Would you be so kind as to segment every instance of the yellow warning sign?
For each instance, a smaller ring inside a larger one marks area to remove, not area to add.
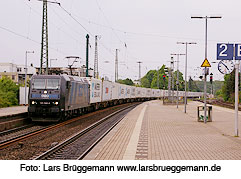
[[[201,67],[211,67],[211,66],[208,60],[206,59],[205,59],[202,64]]]

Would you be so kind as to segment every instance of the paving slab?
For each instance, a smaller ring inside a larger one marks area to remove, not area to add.
[[[234,137],[234,110],[215,106],[213,108],[213,122],[209,122],[205,124],[201,122],[197,122],[197,106],[202,103],[196,102],[190,102],[187,106],[187,114],[184,113],[184,106],[180,105],[178,110],[176,106],[162,105],[162,101],[156,100],[143,103],[127,114],[127,115],[92,151],[85,159],[92,160],[241,160],[241,142],[240,137]]]

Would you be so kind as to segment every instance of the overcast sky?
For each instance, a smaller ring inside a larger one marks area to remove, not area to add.
[[[216,61],[216,45],[220,42],[241,42],[240,30],[241,26],[240,0],[56,0],[61,3],[62,8],[56,4],[48,4],[49,50],[49,59],[59,59],[56,61],[52,61],[52,66],[67,66],[68,62],[64,57],[73,55],[81,57],[80,62],[76,63],[77,67],[85,64],[85,48],[86,34],[90,33],[90,42],[91,46],[90,55],[90,67],[93,68],[94,60],[94,35],[100,35],[98,50],[100,76],[107,75],[110,79],[114,80],[114,71],[115,49],[119,49],[119,78],[127,78],[138,79],[138,66],[137,61],[142,61],[142,76],[149,70],[154,69],[165,64],[169,66],[169,62],[171,57],[170,53],[185,53],[185,46],[175,44],[179,41],[184,42],[196,42],[198,45],[192,45],[188,47],[188,75],[195,76],[197,71],[195,69],[201,65],[204,59],[204,43],[205,23],[203,19],[191,19],[191,16],[196,15],[204,16],[208,15],[221,15],[223,19],[210,19],[208,22],[208,60],[211,62]],[[39,66],[40,62],[42,14],[42,2],[35,0],[13,0],[3,1],[0,1],[0,62],[9,62],[19,64],[24,64],[25,56],[25,51],[34,50],[35,54],[28,54],[28,64],[32,63],[36,66]],[[211,70],[214,74],[214,79],[223,79],[217,69],[217,64],[212,64]],[[184,72],[185,55],[180,58],[180,71]]]

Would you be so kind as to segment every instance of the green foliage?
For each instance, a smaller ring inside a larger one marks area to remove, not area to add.
[[[148,79],[144,77],[141,79],[141,86],[143,87],[150,88],[151,85]]]
[[[196,92],[200,92],[201,91],[198,87],[196,82],[190,77],[188,83],[188,91]]]
[[[165,65],[163,65],[160,69],[156,70],[150,70],[141,80],[141,86],[147,88],[151,88],[158,89],[158,77],[159,79],[159,88],[162,89],[165,87],[163,86],[167,87],[167,83],[168,79],[166,76],[165,83],[163,77],[161,76],[166,75],[164,71]],[[159,72],[159,77],[158,75]]]
[[[4,78],[0,79],[0,107],[7,107],[15,105],[18,105],[19,86],[15,83],[9,78],[3,77]]]
[[[213,88],[214,92],[218,91],[218,90],[222,89],[223,84],[224,86],[224,81],[213,81]],[[204,91],[204,81],[194,81],[196,84],[198,89],[202,92]],[[211,84],[208,80],[207,83],[207,93],[211,93]]]
[[[121,84],[126,84],[127,85],[134,86],[134,83],[131,79],[127,78],[124,80],[119,79],[117,82]]]
[[[156,70],[150,70],[141,80],[141,85],[142,87],[158,89],[158,82],[159,84],[159,89],[167,89],[168,85],[168,74],[164,72],[165,66],[164,64],[160,69]],[[179,70],[179,90],[184,90],[184,86],[185,84],[183,79],[183,75]],[[176,85],[177,77],[177,71],[175,71],[174,74],[174,82]],[[165,80],[163,79],[163,75],[167,76],[166,77]],[[176,90],[176,86],[175,84],[175,88]],[[159,73],[159,77],[158,75]]]
[[[185,89],[185,82],[183,78],[183,74],[179,71],[179,87],[178,85],[179,91],[184,91]],[[175,84],[176,84],[177,80],[177,71],[175,71],[174,74],[174,84]],[[175,85],[174,85],[175,90],[176,90],[177,86]]]
[[[230,74],[228,74],[224,76],[224,84],[222,88],[222,94],[224,101],[228,101],[233,102],[234,100],[235,83],[235,71],[234,71]]]
[[[145,78],[149,81],[148,82],[144,79],[144,83],[143,82],[142,84],[143,80],[141,80],[141,83],[143,87],[150,88],[151,86],[152,81],[154,77],[157,73],[156,70],[150,70],[145,76],[144,78]]]

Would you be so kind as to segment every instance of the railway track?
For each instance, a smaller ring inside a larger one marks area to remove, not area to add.
[[[19,131],[24,130],[33,126],[33,124],[28,124],[30,125],[25,125],[20,127],[12,128],[14,129],[5,130],[1,132],[0,133],[0,137],[8,135],[12,133],[18,132]],[[0,140],[1,142],[1,138]]]
[[[1,132],[0,135],[0,149],[4,148],[12,144],[20,141],[24,139],[32,136],[45,131],[51,127],[53,127],[53,125],[43,126],[39,126],[32,124],[28,124],[30,125],[27,125],[20,127],[5,131]]]
[[[37,160],[62,160],[66,159],[71,160],[79,160],[83,159],[100,140],[106,135],[123,119],[125,115],[135,107],[138,105],[136,104],[119,110],[111,114],[81,131],[59,144],[44,153],[34,159]]]
[[[207,104],[220,106],[223,107],[233,109],[235,108],[234,104],[229,103],[219,100],[207,100]],[[241,111],[241,107],[239,104],[238,110]],[[196,100],[203,103],[205,102],[202,100]]]
[[[66,125],[75,121],[79,120],[79,117],[77,117],[72,119],[56,124],[54,124],[46,126],[36,126],[32,124],[25,126],[19,127],[21,128],[16,128],[6,131],[1,132],[0,137],[0,150],[7,147],[12,144],[16,143],[33,136],[39,134],[43,133],[56,128]],[[30,130],[26,132],[22,132],[20,135],[14,133],[17,133],[19,131],[23,131],[29,128],[33,128],[33,130]],[[12,137],[9,137],[8,134],[16,134]],[[88,115],[89,114],[85,115],[88,116]],[[29,126],[32,125],[32,127]]]
[[[51,130],[56,129],[61,127],[75,122],[76,121],[84,119],[94,115],[98,115],[99,111],[95,111],[95,112],[90,113],[64,121],[60,123],[46,126],[35,126],[35,130],[33,125],[32,127],[29,126],[23,126],[21,130],[21,128],[17,128],[10,130],[2,132],[2,135],[0,135],[0,150],[1,150],[10,146],[10,145],[17,144],[17,142],[20,146],[22,142],[21,141],[25,140],[33,136],[37,135],[42,134]],[[139,104],[138,102],[136,105]],[[103,110],[106,111],[106,109]]]

